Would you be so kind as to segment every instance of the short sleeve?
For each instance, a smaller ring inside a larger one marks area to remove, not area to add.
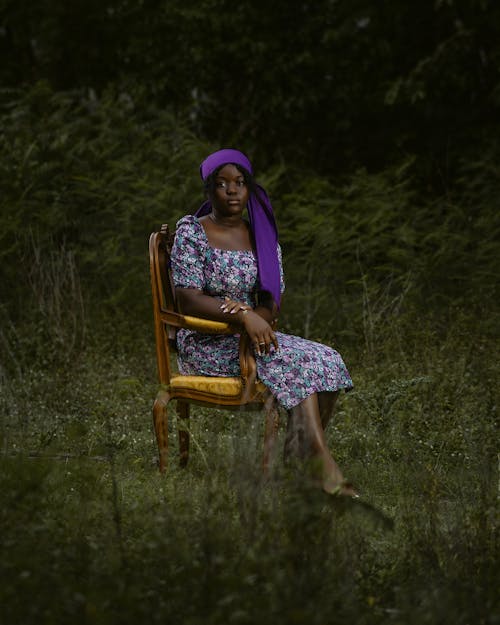
[[[285,290],[285,286],[284,275],[282,259],[282,252],[281,247],[278,242],[277,250],[279,263],[280,277],[280,293],[283,294]]]
[[[206,243],[204,232],[202,232],[202,226],[194,216],[185,216],[177,223],[174,242],[171,253],[171,267],[173,282],[176,287],[188,288],[203,289],[205,283],[204,272],[204,263]]]

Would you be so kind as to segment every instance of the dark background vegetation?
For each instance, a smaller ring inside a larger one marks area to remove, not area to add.
[[[0,615],[4,623],[97,622],[262,623],[497,623],[497,542],[499,362],[500,5],[493,0],[374,0],[254,1],[199,0],[3,1],[0,6],[0,281],[1,541]],[[168,478],[157,477],[149,413],[156,382],[146,244],[150,231],[195,209],[202,200],[197,165],[213,149],[233,146],[246,152],[271,196],[280,228],[287,282],[280,327],[334,345],[344,354],[357,388],[343,400],[328,436],[336,455],[365,496],[396,520],[393,533],[354,510],[343,511],[286,478],[278,458],[275,482],[259,485],[260,416],[195,411],[192,461],[186,472],[175,468],[175,444]]]

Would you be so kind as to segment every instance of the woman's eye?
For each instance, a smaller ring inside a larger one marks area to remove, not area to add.
[[[224,181],[220,180],[222,181],[216,181],[216,187],[219,188],[227,188],[230,184],[226,181]],[[246,186],[246,184],[244,180],[237,180],[235,183],[237,187],[242,187]]]

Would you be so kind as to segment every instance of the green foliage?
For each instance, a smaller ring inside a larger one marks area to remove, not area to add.
[[[363,330],[360,323],[373,324],[373,314],[397,312],[409,278],[418,268],[414,268],[416,235],[412,222],[411,206],[413,195],[409,185],[406,166],[396,170],[370,176],[366,171],[357,171],[347,183],[336,185],[323,179],[309,178],[279,202],[281,238],[286,260],[286,274],[290,293],[287,297],[287,306],[292,312],[286,317],[292,328],[308,336],[327,336],[342,329],[357,335]]]
[[[195,209],[202,199],[197,172],[198,164],[211,147],[195,137],[181,120],[147,102],[142,92],[121,93],[111,88],[99,98],[91,92],[54,92],[43,82],[32,89],[11,93],[0,118],[0,140],[5,157],[0,164],[1,195],[0,204],[0,274],[4,296],[0,310],[3,366],[13,371],[25,359],[74,358],[98,322],[106,334],[111,324],[127,320],[128,328],[121,326],[121,342],[150,330],[150,299],[147,260],[147,237],[162,222],[173,224],[182,215]],[[464,157],[457,168],[455,183],[441,196],[422,191],[418,161],[413,158],[376,173],[361,168],[348,176],[326,177],[281,163],[257,175],[270,191],[277,214],[285,263],[287,290],[281,327],[316,339],[366,343],[372,353],[394,318],[415,308],[429,312],[456,305],[486,312],[494,323],[497,313],[500,234],[495,198],[498,181],[498,145],[485,138],[485,150],[470,160]]]
[[[91,301],[87,308],[106,307],[116,316],[149,314],[149,284],[147,264],[147,239],[150,232],[164,222],[175,223],[177,218],[193,209],[199,201],[201,187],[197,181],[197,165],[209,148],[190,134],[179,120],[141,100],[140,105],[127,94],[108,91],[99,100],[91,92],[53,93],[44,82],[25,92],[12,93],[0,119],[0,141],[4,157],[0,163],[1,197],[0,272],[3,291],[9,298],[3,302],[8,319],[27,319],[33,324],[46,315],[46,298],[55,297],[55,283],[59,284],[63,293],[75,299]],[[80,286],[75,282],[82,278],[84,295],[80,298]],[[30,279],[19,281],[20,272]]]
[[[497,313],[500,242],[498,212],[492,199],[498,179],[492,149],[477,163],[463,162],[457,185],[449,194],[432,199],[426,198],[419,190],[414,160],[373,175],[362,169],[337,182],[302,174],[293,190],[281,195],[276,203],[284,252],[287,283],[283,322],[288,329],[310,337],[360,339],[374,352],[377,341],[398,317],[416,309],[422,311],[422,315],[443,314],[443,310],[453,305],[479,311],[480,316],[491,316],[493,328]]]

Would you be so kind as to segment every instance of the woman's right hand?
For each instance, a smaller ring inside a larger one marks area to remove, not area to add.
[[[240,317],[256,353],[260,356],[261,355],[270,353],[271,346],[272,344],[276,350],[280,350],[277,338],[270,324],[259,315],[251,310],[244,310],[237,315]]]
[[[243,310],[251,310],[251,306],[243,302],[237,300],[233,300],[229,297],[225,297],[224,302],[220,305],[220,309],[221,309],[223,313],[235,314]]]

